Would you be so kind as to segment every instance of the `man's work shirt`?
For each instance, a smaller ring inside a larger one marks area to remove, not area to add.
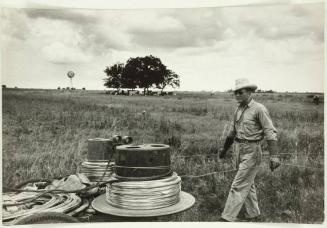
[[[266,108],[261,104],[257,102],[252,99],[249,104],[244,107],[239,106],[236,110],[234,114],[229,136],[239,138],[237,139],[254,140],[262,140],[265,136],[266,140],[277,140],[277,131],[273,125],[272,121],[268,112]]]

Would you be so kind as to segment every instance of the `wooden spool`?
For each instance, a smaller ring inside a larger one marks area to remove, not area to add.
[[[170,149],[168,145],[160,144],[144,144],[142,145],[124,145],[116,147],[116,158],[115,156],[116,172],[117,176],[126,178],[141,177],[150,177],[164,175],[170,172]]]
[[[96,138],[92,139],[88,139],[88,149],[87,160],[90,161],[99,161],[108,160],[110,157],[113,158],[114,150],[114,144],[112,139]]]

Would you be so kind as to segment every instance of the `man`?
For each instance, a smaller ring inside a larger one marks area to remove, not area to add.
[[[262,155],[261,142],[264,137],[267,141],[270,157],[270,166],[271,172],[281,164],[277,155],[278,151],[277,146],[277,132],[273,124],[267,109],[261,104],[257,102],[252,98],[252,94],[257,88],[255,84],[250,83],[248,79],[243,78],[236,80],[234,94],[239,105],[234,113],[232,124],[223,148],[218,155],[221,159],[225,158],[227,152],[231,145],[235,142],[234,147],[234,151],[236,158],[236,167],[238,171],[233,181],[220,221],[235,221],[243,205],[245,206],[246,216],[249,220],[256,220],[260,214],[254,182],[255,177],[259,169]]]

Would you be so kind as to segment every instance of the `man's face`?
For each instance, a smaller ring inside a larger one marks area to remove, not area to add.
[[[239,103],[246,103],[248,100],[251,94],[251,92],[245,89],[242,89],[234,91],[236,101]]]

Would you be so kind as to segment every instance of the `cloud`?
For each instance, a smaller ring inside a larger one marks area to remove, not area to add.
[[[141,47],[147,47],[159,49],[169,49],[167,50],[182,48],[210,46],[214,44],[218,41],[224,39],[223,33],[224,34],[226,27],[219,22],[219,8],[207,8],[205,9],[176,9],[147,10],[135,12],[122,20],[122,23],[127,24],[125,31],[129,34],[133,43],[134,44]],[[144,19],[144,15],[146,15],[146,20]]]
[[[129,32],[144,33],[148,34],[149,33],[153,33],[160,32],[158,33],[167,32],[175,32],[184,31],[185,29],[184,25],[181,22],[181,21],[175,18],[164,13],[165,11],[156,13],[158,12],[155,11],[145,10],[140,12],[136,12],[132,14],[130,14],[131,18],[128,21],[129,22],[128,27],[126,30]],[[144,15],[146,15],[146,19],[145,20]],[[127,22],[127,21],[123,20],[123,22]]]
[[[175,48],[179,46],[184,46],[188,39],[187,32],[182,22],[176,18],[172,17],[167,13],[171,10],[139,10],[137,11],[128,11],[122,12],[119,22],[118,22],[120,27],[117,27],[117,30],[129,37],[127,45],[135,49],[144,48],[144,47],[161,49],[170,48]]]
[[[100,30],[96,30],[98,24],[98,18],[95,16],[97,11],[65,9],[4,9],[1,16],[3,20],[3,33],[9,38],[6,40],[10,40],[10,37],[19,39],[29,45],[30,45],[39,50],[49,50],[49,47],[55,43],[60,43],[65,47],[69,47],[74,50],[72,53],[76,53],[65,57],[67,54],[51,56],[49,51],[43,52],[48,54],[45,57],[49,62],[62,64],[65,61],[72,62],[85,61],[100,53],[100,50],[104,50],[112,44],[106,44],[111,41],[103,37]],[[68,56],[75,56],[74,61]],[[119,38],[110,39],[119,41]],[[60,56],[64,58],[61,61],[59,58]],[[66,50],[66,48],[61,48],[61,50]]]
[[[255,6],[243,8],[230,9],[226,9],[225,16],[232,22],[231,24],[235,29],[239,31],[239,35],[241,36],[251,32],[262,38],[269,40],[285,40],[285,39],[309,36],[314,37],[317,41],[322,42],[323,40],[323,33],[324,29],[323,24],[323,4],[306,4],[304,5],[287,5],[265,6],[255,7]],[[233,18],[236,14],[239,18]],[[238,19],[242,18],[242,20]]]
[[[123,29],[127,24],[121,22],[121,16],[115,12],[111,11],[109,12],[105,11],[98,15],[99,19],[97,23],[93,25],[87,25],[82,27],[81,32],[82,35],[86,41],[87,46],[93,51],[95,55],[102,55],[106,54],[106,52],[114,50],[126,50],[132,47],[130,40],[130,35]]]
[[[119,18],[120,16],[115,13],[118,11],[88,10],[64,9],[47,9],[49,10],[41,9],[25,9],[25,12],[28,16],[32,24],[36,24],[36,28],[39,28],[39,31],[35,32],[35,26],[33,26],[34,35],[38,37],[43,36],[46,40],[50,39],[52,42],[59,41],[65,43],[65,45],[73,45],[86,55],[102,56],[115,49],[122,49],[127,48],[129,41],[128,34],[121,30],[121,25],[117,24],[115,17]]]
[[[60,64],[71,64],[76,63],[89,62],[90,61],[92,57],[87,55],[80,50],[80,49],[65,45],[65,44],[58,42],[54,42],[43,48],[42,51],[49,62]]]
[[[27,37],[29,33],[29,28],[27,24],[28,19],[27,18],[24,13],[21,12],[24,10],[16,9],[9,9],[3,8],[0,15],[1,15],[2,27],[2,33],[8,36],[21,40],[25,40]]]
[[[40,17],[40,18],[27,20],[29,34],[26,34],[25,46],[31,47],[38,51],[40,50],[46,60],[51,63],[59,64],[84,63],[90,61],[94,58],[95,54],[94,48],[95,42],[90,42],[89,38],[93,33],[85,35],[84,31],[81,26],[76,25],[64,20],[58,20]]]
[[[27,16],[33,19],[42,18],[60,20],[67,21],[76,24],[81,24],[83,25],[88,24],[92,24],[96,23],[98,18],[96,16],[96,10],[89,11],[89,10],[64,9],[63,9],[25,9],[25,12]]]

